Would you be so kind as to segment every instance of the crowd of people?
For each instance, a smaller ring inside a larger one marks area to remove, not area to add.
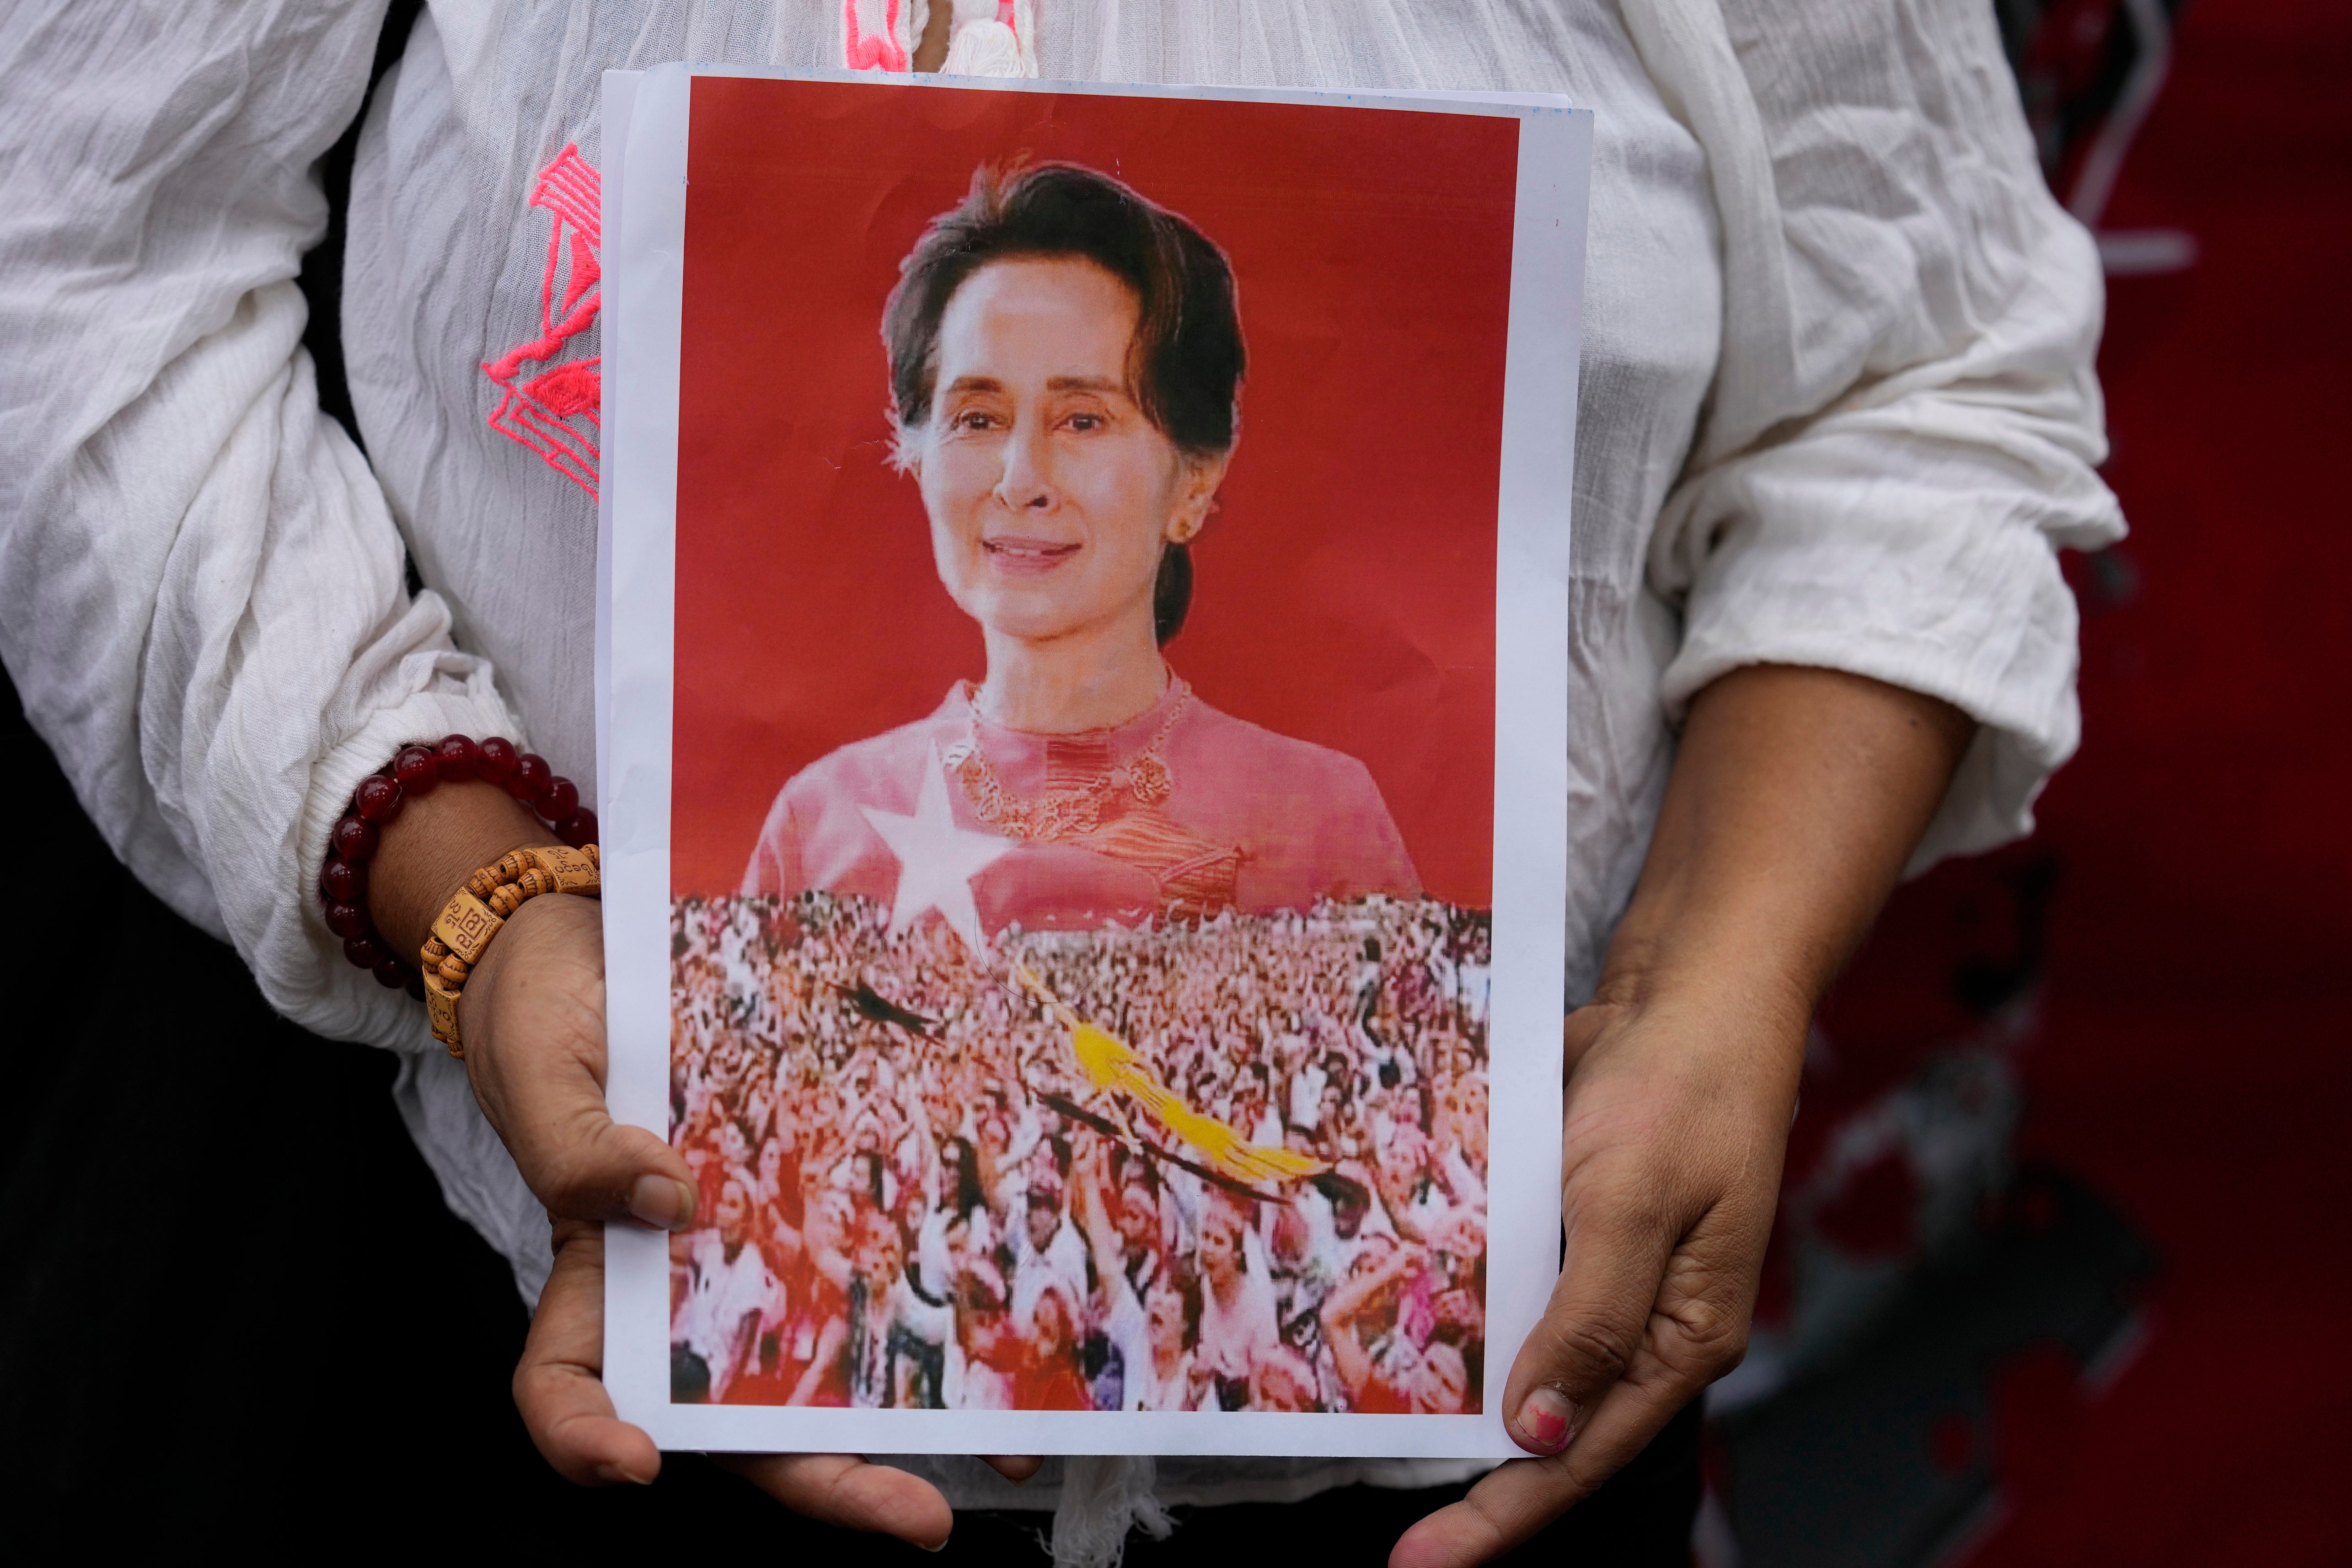
[[[887,910],[857,897],[681,899],[672,909],[672,1134],[698,1179],[698,1228],[672,1240],[672,1397],[683,1401],[953,1408],[1462,1412],[1478,1409],[1483,1378],[1487,1103],[1487,916],[1438,902],[1373,899],[1293,913],[1083,933],[1005,931],[983,956],[936,918],[891,933]],[[1131,1046],[1164,1087],[1255,1145],[1297,1150],[1308,1174],[1280,1183],[1239,1181],[1079,1063],[1066,1019],[1010,977],[1019,965],[1072,1013]]]

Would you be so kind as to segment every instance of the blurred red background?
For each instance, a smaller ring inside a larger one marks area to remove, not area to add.
[[[1193,612],[1169,655],[1206,700],[1237,716],[1347,752],[1370,767],[1432,893],[1475,907],[1490,903],[1496,504],[1517,131],[1513,120],[1366,110],[1339,114],[1290,107],[703,78],[694,86],[681,375],[672,882],[677,895],[732,891],[774,793],[792,774],[835,747],[928,715],[955,680],[985,673],[979,632],[938,587],[915,485],[887,466],[887,382],[877,322],[900,260],[928,221],[962,198],[979,164],[1022,156],[1092,164],[1195,222],[1233,260],[1250,356],[1241,443],[1215,518],[1197,547]],[[796,127],[789,142],[772,129],[788,112]]]
[[[2045,1041],[2028,1058],[2024,1157],[2065,1165],[2096,1184],[2146,1230],[2167,1261],[2147,1296],[2145,1349],[2102,1391],[2017,1372],[1997,1389],[1997,1436],[2013,1490],[2011,1510],[1969,1560],[1986,1568],[2092,1563],[2312,1564],[2352,1563],[2352,1536],[2338,1493],[2352,1368],[2340,1303],[2352,1294],[2352,1261],[2340,1243],[2347,1170],[2343,1107],[2352,1103],[2352,835],[2346,829],[2352,551],[2341,474],[2352,319],[2344,294],[2352,259],[2352,10],[2335,0],[2198,1],[2182,12],[2174,68],[2107,208],[2110,227],[2178,225],[2196,237],[2197,265],[2168,276],[2114,278],[2101,360],[2114,450],[2106,473],[2134,526],[2121,581],[2076,573],[2084,601],[2084,753],[2055,779],[2042,808],[2042,841],[2064,857],[2053,916]]]
[[[1956,967],[2019,951],[2016,889],[2047,879],[2032,1038],[2021,1053],[2020,1165],[2066,1174],[2109,1201],[2149,1244],[2158,1267],[2134,1292],[2138,1330],[2114,1364],[2086,1368],[2045,1343],[1991,1368],[1987,1425],[1969,1437],[1998,1475],[1999,1495],[1966,1535],[1911,1559],[1948,1568],[2058,1568],[2087,1563],[2304,1568],[2352,1563],[2352,1529],[2336,1491],[2352,1397],[2352,1345],[2339,1327],[2352,1262],[2340,1240],[2352,1154],[2341,1126],[2352,1087],[2352,834],[2346,831],[2352,553],[2340,468],[2351,337],[2352,9],[2332,0],[2194,0],[2180,12],[2171,69],[2103,214],[2102,230],[2189,235],[2194,264],[2161,274],[2112,276],[2101,361],[2113,452],[2105,472],[2131,520],[2131,538],[2097,558],[2066,558],[2082,606],[2084,747],[2042,798],[2035,838],[1994,856],[1948,864],[1899,892],[1821,1016],[1832,1069],[1811,1073],[1790,1154],[1792,1177],[1818,1159],[1826,1129],[1973,1027],[1948,986]]]

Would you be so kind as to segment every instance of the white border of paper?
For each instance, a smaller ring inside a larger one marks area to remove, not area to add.
[[[944,89],[1381,107],[1518,118],[1520,135],[1498,518],[1494,900],[1487,1338],[1483,1414],[1459,1416],[1259,1413],[983,1412],[672,1405],[669,1398],[667,1239],[632,1225],[608,1226],[604,1379],[620,1414],[669,1449],[901,1453],[1118,1453],[1515,1458],[1499,1407],[1515,1350],[1541,1314],[1558,1268],[1566,851],[1568,549],[1592,115],[1551,96],[1161,88],[667,65],[604,76],[603,201],[604,402],[599,567],[599,772],[613,1115],[667,1137],[669,839],[679,343],[689,99],[694,76],[929,84]]]

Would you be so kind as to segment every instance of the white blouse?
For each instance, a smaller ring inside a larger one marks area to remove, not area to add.
[[[415,1003],[345,964],[310,893],[331,826],[355,783],[408,740],[456,732],[525,737],[593,800],[593,404],[579,370],[596,354],[593,318],[541,296],[559,223],[568,277],[593,249],[600,72],[669,60],[840,66],[852,43],[837,0],[434,0],[368,110],[352,191],[342,330],[364,455],[317,406],[296,272],[327,215],[311,168],[361,107],[383,1],[20,0],[0,25],[0,651],[37,727],[115,852],[183,915],[236,945],[272,1004],[311,1030],[400,1050],[399,1105],[451,1205],[506,1255],[532,1299],[548,1269],[546,1224]],[[2093,364],[2103,301],[2094,246],[2047,195],[1983,0],[1759,0],[1727,9],[1703,0],[1021,0],[1014,39],[958,34],[963,61],[1054,78],[1558,91],[1597,111],[1572,545],[1570,999],[1588,991],[1645,848],[1685,703],[1717,674],[1756,661],[1835,666],[1947,698],[1982,726],[1914,864],[2021,835],[2042,782],[2076,746],[2076,614],[2054,553],[2116,538]],[[1349,1461],[1221,1473],[1161,1462],[1166,1500],[1289,1495],[1351,1479],[1429,1481],[1429,1469]],[[1069,1478],[1106,1508],[1149,1482],[1142,1469]],[[994,1495],[982,1471],[958,1499],[1050,1505],[1052,1485]]]

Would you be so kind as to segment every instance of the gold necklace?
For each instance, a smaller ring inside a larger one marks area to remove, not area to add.
[[[1008,837],[1050,843],[1089,834],[1099,825],[1104,806],[1123,788],[1139,803],[1149,807],[1165,800],[1172,790],[1172,774],[1158,754],[1191,697],[1189,685],[1171,675],[1177,688],[1170,710],[1151,739],[1122,766],[1104,769],[1073,788],[1048,790],[1041,799],[1025,799],[1004,787],[979,744],[975,705],[967,699],[967,737],[950,747],[940,760],[959,781],[978,819]]]

